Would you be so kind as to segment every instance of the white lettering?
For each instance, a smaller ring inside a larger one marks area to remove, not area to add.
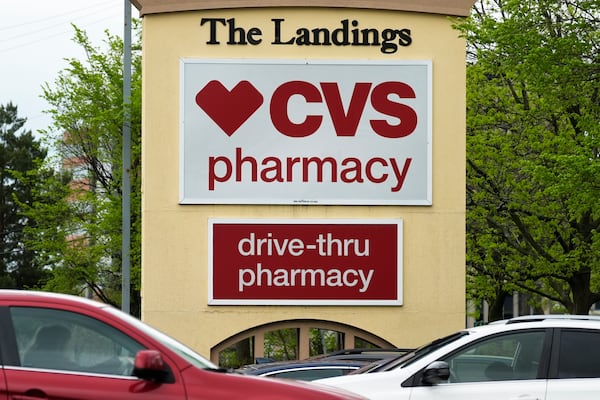
[[[327,233],[327,235],[319,234],[316,240],[316,244],[318,245],[318,252],[320,256],[342,256],[346,257],[351,255],[360,256],[369,256],[369,239],[364,239],[362,251],[361,248],[359,239],[354,239],[350,238],[346,239],[335,239],[331,233]]]
[[[238,243],[238,251],[241,256],[259,256],[263,255],[270,256],[276,255],[279,256],[283,256],[287,253],[293,256],[301,256],[304,252],[305,247],[303,241],[297,238],[289,239],[286,238],[281,240],[277,238],[274,238],[272,233],[268,233],[266,238],[256,238],[256,234],[253,232],[246,238],[242,238]]]
[[[255,274],[253,270],[251,269],[240,269],[239,272],[239,291],[243,293],[244,287],[248,287],[254,285],[255,281]],[[260,264],[257,264],[257,267],[260,267]]]
[[[259,256],[263,255],[270,256],[276,255],[283,256],[287,254],[297,257],[303,255],[305,251],[316,250],[319,256],[324,256],[329,257],[333,256],[342,257],[356,256],[361,257],[368,257],[370,254],[370,239],[342,238],[344,239],[335,238],[332,233],[323,234],[319,234],[313,243],[309,241],[306,245],[303,240],[298,238],[289,238],[281,239],[274,237],[272,233],[268,233],[266,238],[257,238],[255,233],[251,232],[248,237],[240,239],[238,243],[238,251],[241,256]]]
[[[360,275],[362,286],[360,290],[361,294],[362,293],[366,292],[370,284],[374,271],[373,269],[372,269],[368,271],[368,275],[366,277],[364,274],[364,270],[358,270],[359,275]]]
[[[255,268],[243,268],[238,271],[239,281],[238,288],[239,292],[244,292],[245,288],[252,287],[273,287],[349,287],[347,288],[357,287],[360,293],[365,293],[368,289],[374,275],[375,269],[355,269],[351,268],[343,270],[337,268],[333,268],[326,270],[322,268],[293,268],[289,269],[279,268],[273,270],[268,268],[263,268],[262,263],[257,263]]]

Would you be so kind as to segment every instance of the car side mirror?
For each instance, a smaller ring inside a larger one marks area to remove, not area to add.
[[[168,370],[159,351],[155,350],[141,350],[136,355],[134,363],[133,375],[141,379],[162,383],[166,381],[168,377]]]
[[[422,378],[422,382],[427,385],[436,385],[440,383],[448,381],[450,375],[449,366],[447,362],[441,361],[434,361],[426,367],[423,373]]]

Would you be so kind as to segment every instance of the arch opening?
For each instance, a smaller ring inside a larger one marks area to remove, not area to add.
[[[303,359],[333,352],[338,350],[354,348],[392,348],[396,346],[382,338],[356,327],[331,321],[321,320],[296,319],[272,322],[254,327],[227,338],[211,349],[211,360],[222,368],[238,368],[244,365],[264,362]]]

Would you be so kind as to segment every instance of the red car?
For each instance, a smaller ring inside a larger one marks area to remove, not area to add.
[[[335,389],[318,388],[305,383],[247,376],[226,372],[185,346],[134,318],[106,304],[73,296],[27,291],[0,290],[0,353],[2,364],[0,371],[0,399],[34,399],[89,400],[151,399],[256,400],[272,399],[283,400],[357,400],[363,398]]]

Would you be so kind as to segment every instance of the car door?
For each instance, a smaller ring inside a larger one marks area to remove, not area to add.
[[[427,386],[417,383],[411,390],[410,400],[431,400],[435,399],[456,400],[517,400],[545,400],[547,380],[546,382],[544,367],[547,363],[544,349],[550,344],[546,330],[518,331],[496,335],[467,345],[439,359],[448,363],[451,378],[446,382],[431,386]],[[420,382],[418,377],[413,382]]]
[[[7,400],[8,398],[6,386],[6,382],[4,374],[4,370],[3,366],[0,365],[0,400]]]
[[[561,328],[555,335],[550,370],[550,378],[548,384],[548,391],[547,400],[591,400],[600,398],[600,330],[570,329]]]
[[[92,317],[69,311],[37,307],[11,307],[8,312],[8,324],[12,327],[14,342],[5,366],[6,392],[10,398],[18,399],[105,400],[145,399],[185,399],[185,394],[181,380],[173,370],[172,383],[159,384],[132,376],[134,358],[138,351],[145,348],[141,344],[116,328]]]

